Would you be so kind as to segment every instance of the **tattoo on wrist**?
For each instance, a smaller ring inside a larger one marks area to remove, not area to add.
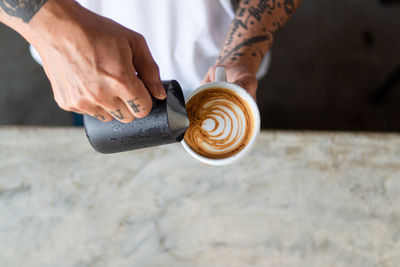
[[[0,7],[4,12],[10,16],[21,18],[24,23],[28,23],[40,9],[47,1],[48,0],[0,0]]]
[[[104,121],[105,121],[105,117],[103,115],[99,114],[95,114],[94,117],[99,120]]]
[[[124,120],[125,118],[121,112],[121,111],[122,110],[118,109],[115,111],[110,111],[110,115],[111,114],[116,118],[120,120]]]
[[[139,112],[144,110],[144,108],[140,108],[142,109],[139,108],[143,106],[139,104],[136,104],[135,101],[139,99],[137,98],[133,98],[135,99],[129,100],[127,102],[131,107],[135,113]]]

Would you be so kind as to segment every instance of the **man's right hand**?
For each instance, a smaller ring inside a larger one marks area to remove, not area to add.
[[[36,49],[41,57],[45,71],[51,83],[55,99],[59,106],[65,110],[90,115],[107,122],[113,118],[125,123],[130,122],[136,118],[142,118],[150,112],[152,105],[150,94],[159,99],[164,99],[166,95],[160,79],[158,67],[154,61],[145,40],[141,35],[126,28],[108,19],[91,12],[72,0],[49,0],[27,24],[21,27],[16,27],[19,31]]]

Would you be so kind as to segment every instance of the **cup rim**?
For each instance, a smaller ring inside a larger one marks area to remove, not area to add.
[[[191,156],[200,161],[208,165],[217,166],[224,166],[229,165],[236,162],[242,158],[251,151],[254,147],[260,132],[260,115],[258,107],[255,101],[251,95],[247,91],[241,87],[235,84],[223,81],[218,81],[216,82],[211,82],[203,85],[197,88],[188,94],[185,98],[185,104],[195,95],[199,92],[212,88],[220,87],[234,92],[244,99],[250,107],[253,114],[254,120],[254,130],[251,138],[248,144],[242,150],[230,157],[226,158],[216,159],[208,158],[199,154],[195,151],[188,145],[183,138],[182,143],[185,149]]]

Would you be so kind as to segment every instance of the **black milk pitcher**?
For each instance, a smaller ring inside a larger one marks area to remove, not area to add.
[[[85,131],[90,143],[95,150],[101,153],[114,153],[139,149],[154,146],[158,146],[182,141],[185,133],[189,125],[189,122],[186,111],[184,98],[181,87],[176,80],[162,82],[168,97],[164,100],[159,100],[152,97],[153,105],[149,115],[141,119],[136,118],[133,122],[125,124],[114,119],[109,122],[104,122],[85,114],[83,119]]]

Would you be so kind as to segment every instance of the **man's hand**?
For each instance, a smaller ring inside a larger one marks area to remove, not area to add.
[[[226,73],[227,82],[233,83],[238,85],[248,91],[248,92],[256,101],[256,93],[258,82],[255,75],[251,70],[244,66],[225,65],[227,66],[224,66]],[[212,66],[208,71],[202,82],[202,84],[215,81],[215,71],[218,66]]]
[[[228,82],[236,83],[248,91],[255,100],[256,96],[257,85],[256,74],[264,56],[270,48],[274,39],[274,35],[279,28],[283,26],[298,7],[303,0],[279,0],[273,1],[265,0],[240,0],[235,17],[232,22],[219,56],[214,65],[208,72],[202,82],[214,81],[215,68],[219,66],[225,67],[227,74],[227,78]]]
[[[159,99],[164,99],[166,95],[160,79],[158,67],[152,57],[144,38],[139,34],[128,29],[110,20],[90,12],[72,0],[49,0],[26,25],[14,27],[36,48],[41,57],[45,71],[51,83],[55,99],[59,106],[68,111],[91,115],[103,121],[108,121],[114,118],[125,123],[145,116],[150,112],[152,105],[150,94]]]

